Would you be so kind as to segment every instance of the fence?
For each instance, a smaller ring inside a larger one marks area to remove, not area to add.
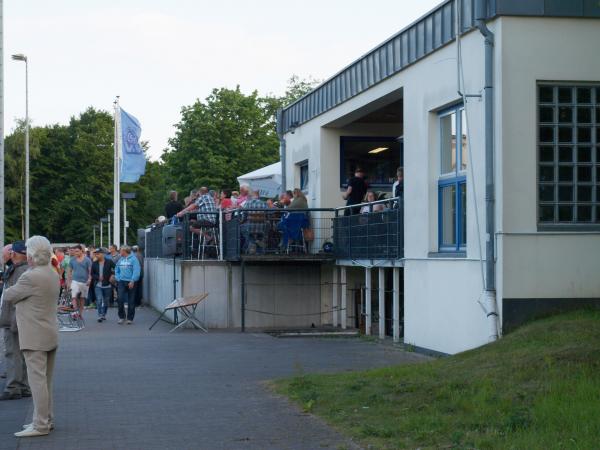
[[[347,207],[337,209],[334,224],[335,255],[337,259],[401,259],[404,255],[404,246],[403,213],[402,202],[397,199],[386,200]],[[363,213],[357,213],[360,209]]]
[[[187,260],[205,260],[214,259],[236,261],[244,256],[256,259],[277,257],[283,259],[288,258],[359,259],[398,259],[403,257],[403,209],[397,199],[387,200],[335,209],[243,209],[205,213],[196,212],[185,215],[181,223],[174,225],[153,225],[146,233],[146,257],[173,257],[173,252]],[[364,213],[352,214],[364,207]]]

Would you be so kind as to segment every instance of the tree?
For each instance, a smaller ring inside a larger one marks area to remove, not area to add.
[[[185,191],[202,186],[218,189],[237,186],[237,176],[276,161],[278,157],[278,141],[272,121],[272,114],[265,99],[259,97],[256,91],[249,95],[243,94],[238,87],[233,90],[224,88],[214,89],[211,95],[203,102],[197,100],[193,105],[182,108],[182,120],[177,124],[175,137],[169,140],[170,148],[161,156],[165,164],[167,176],[178,190]]]
[[[72,117],[68,125],[55,125],[31,128],[31,165],[30,224],[31,234],[44,234],[53,242],[92,242],[93,227],[113,204],[113,117],[107,112],[89,108],[77,117]],[[23,196],[23,123],[17,123],[17,127],[6,139],[6,236],[8,241],[22,238],[22,223],[21,204]],[[148,163],[146,174],[134,185],[123,185],[122,190],[136,192],[139,196],[129,204],[128,218],[131,224],[129,238],[135,238],[135,228],[152,222],[162,209],[164,197],[162,167],[157,163]]]

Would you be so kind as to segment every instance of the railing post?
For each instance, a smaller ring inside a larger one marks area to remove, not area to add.
[[[223,261],[224,257],[223,256],[223,251],[224,247],[223,242],[224,237],[223,232],[223,210],[219,208],[219,214],[218,218],[219,222],[219,240],[218,238],[219,246],[219,261]]]

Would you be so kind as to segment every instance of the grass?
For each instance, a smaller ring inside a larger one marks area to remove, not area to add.
[[[295,401],[306,411],[322,417],[341,432],[352,437],[363,447],[379,449],[600,449],[600,312],[582,311],[537,321],[522,327],[495,343],[450,357],[429,362],[358,372],[329,375],[301,373],[292,378],[274,381],[274,389]]]

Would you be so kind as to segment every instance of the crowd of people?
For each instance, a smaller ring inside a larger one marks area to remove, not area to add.
[[[179,201],[177,191],[171,191],[162,215],[156,219],[156,224],[176,223],[182,221],[187,216],[190,232],[201,236],[198,242],[209,242],[214,238],[220,210],[224,212],[224,220],[228,222],[236,211],[240,212],[242,249],[244,252],[252,251],[252,241],[264,246],[267,241],[276,240],[275,247],[286,246],[287,240],[282,231],[286,223],[277,222],[283,217],[277,213],[277,209],[296,210],[309,210],[308,201],[303,191],[298,188],[284,191],[276,198],[262,198],[259,191],[251,190],[249,186],[241,185],[238,191],[227,190],[217,191],[204,187],[192,190],[183,202]],[[353,176],[347,181],[347,189],[341,194],[348,207],[344,212],[345,215],[361,214],[383,211],[387,206],[379,201],[385,198],[385,194],[378,193],[368,187],[364,171],[361,167],[357,167]],[[392,187],[392,197],[401,199],[392,204],[396,208],[403,198],[403,170],[400,166],[397,170],[397,178]],[[310,230],[311,225],[310,214],[305,212],[306,220],[302,222],[302,228]],[[258,214],[256,210],[270,210],[272,211]],[[252,239],[260,235],[262,239]]]

